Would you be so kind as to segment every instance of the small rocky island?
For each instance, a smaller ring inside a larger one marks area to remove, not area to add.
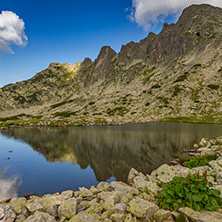
[[[184,164],[169,165],[165,164],[156,169],[149,175],[145,175],[133,169],[129,172],[127,183],[117,181],[109,183],[104,182],[100,182],[97,186],[93,186],[89,189],[82,187],[77,191],[68,190],[61,193],[49,194],[40,197],[33,195],[2,201],[0,205],[0,221],[14,222],[19,222],[23,221],[30,222],[52,222],[56,221],[65,222],[97,222],[101,221],[108,222],[147,222],[151,221],[158,222],[189,221],[210,222],[218,222],[222,221],[222,207],[218,205],[216,210],[209,211],[205,209],[200,210],[196,209],[195,210],[188,206],[180,207],[176,210],[170,208],[164,209],[163,205],[157,202],[163,189],[158,184],[167,184],[175,178],[188,178],[195,174],[199,177],[204,176],[207,182],[206,189],[212,194],[214,190],[220,199],[222,188],[222,136],[215,139],[202,139],[198,146],[196,143],[192,151],[196,156],[196,160],[209,156],[215,156],[215,160],[210,161],[203,166],[193,167],[188,167]],[[196,187],[200,186],[196,182]],[[201,201],[197,199],[196,202]]]

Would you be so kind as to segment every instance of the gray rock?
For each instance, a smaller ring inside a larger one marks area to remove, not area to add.
[[[200,211],[202,212],[197,212],[187,207],[183,207],[185,208],[180,208],[178,211],[183,214],[187,216],[191,221],[206,222],[221,222],[222,220],[222,214],[217,212],[212,212],[204,210]]]
[[[77,213],[78,213],[88,208],[89,206],[90,208],[90,205],[88,201],[84,201],[80,202],[77,206]]]
[[[85,212],[81,212],[75,216],[74,216],[68,221],[71,222],[98,222],[100,221],[96,219],[91,215]]]
[[[135,216],[134,218],[130,212],[129,214],[127,214],[124,220],[124,222],[137,222],[137,220]]]
[[[171,215],[171,212],[170,211],[166,211],[166,210],[161,209],[159,210],[154,214],[154,218],[156,222],[161,222],[168,219]]]
[[[53,206],[49,206],[46,211],[47,213],[55,217],[59,216],[58,215],[58,209],[56,205],[51,205]]]
[[[133,181],[135,177],[139,176],[139,172],[137,171],[133,168],[132,168],[129,173],[128,176],[127,181],[129,184],[133,184]]]
[[[28,217],[22,214],[20,216],[19,214],[16,218],[15,222],[22,222],[26,220],[27,218]]]
[[[121,213],[115,213],[111,215],[110,218],[113,222],[123,222],[126,216],[125,214]]]
[[[39,201],[44,208],[44,210],[47,210],[48,207],[55,205],[57,205],[57,206],[62,204],[65,201],[61,195],[57,196],[48,195],[44,197],[39,200]]]
[[[93,196],[93,192],[83,187],[79,188],[79,193],[80,191],[79,197],[84,197],[82,198],[86,197],[90,197]]]
[[[65,191],[61,193],[61,197],[66,200],[72,198],[74,196],[74,192],[72,190],[68,190],[66,191]]]
[[[123,195],[120,202],[123,203],[128,204],[133,198],[133,194],[129,193],[125,193],[127,194],[123,194]]]
[[[95,186],[91,186],[90,189],[90,190],[93,194],[94,195],[98,194],[100,192]]]
[[[125,214],[127,206],[127,205],[123,203],[119,203],[117,204],[111,208],[112,211],[119,212],[124,212]]]
[[[38,199],[36,199],[32,202],[28,202],[26,206],[30,212],[41,211],[45,208],[43,206]]]
[[[138,197],[130,201],[128,208],[126,209],[135,216],[139,218],[145,218],[152,219],[154,215],[159,209],[159,207],[153,203],[151,202],[146,201],[141,198]]]
[[[0,207],[0,219],[1,219],[5,216],[5,212],[4,208]]]
[[[13,222],[15,220],[16,216],[15,212],[11,209],[9,208],[10,209],[5,209],[5,214],[2,220],[4,222]]]
[[[87,213],[92,214],[100,214],[102,212],[103,208],[101,205],[102,204],[97,203],[93,205],[84,211]]]
[[[92,199],[90,202],[89,200],[89,205],[91,206],[99,202],[99,199],[97,198]]]
[[[109,184],[106,182],[101,182],[97,185],[97,189],[100,191],[104,191],[108,189],[109,188]]]
[[[47,213],[42,212],[38,211],[37,210],[34,214],[34,215],[28,217],[24,222],[56,222],[55,218]]]
[[[77,202],[75,198],[72,198],[67,200],[62,204],[60,205],[58,209],[58,213],[59,217],[62,217],[63,216],[69,219],[73,217],[76,213],[76,210]]]
[[[110,183],[110,187],[111,187],[116,191],[124,192],[124,193],[128,192],[126,193],[138,194],[138,190],[122,182],[118,181],[114,181]]]

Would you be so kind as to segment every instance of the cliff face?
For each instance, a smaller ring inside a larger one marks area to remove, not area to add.
[[[13,124],[41,124],[54,125],[62,123],[75,125],[90,124],[98,124],[171,120],[206,122],[222,122],[222,106],[221,102],[222,94],[222,67],[221,63],[222,55],[222,9],[206,5],[194,5],[185,9],[177,23],[169,25],[165,24],[161,32],[157,35],[151,33],[138,43],[131,42],[121,48],[121,52],[117,53],[108,46],[102,48],[97,59],[93,62],[87,58],[81,63],[74,65],[53,63],[45,70],[37,74],[32,78],[26,81],[8,85],[0,89],[0,116],[4,123],[9,119],[13,120]]]

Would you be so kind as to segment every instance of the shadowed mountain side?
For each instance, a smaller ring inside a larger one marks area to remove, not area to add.
[[[46,125],[50,126],[57,125],[95,125],[130,123],[154,121],[169,121],[222,123],[222,105],[221,101],[222,95],[222,67],[221,63],[222,55],[222,9],[207,5],[192,5],[184,10],[181,16],[176,24],[165,24],[161,32],[157,35],[151,33],[138,43],[131,42],[121,48],[121,52],[117,53],[108,46],[102,48],[98,57],[94,62],[87,58],[81,63],[73,64],[66,64],[53,63],[45,70],[37,74],[32,79],[5,86],[0,89],[0,127],[16,125]]]
[[[25,129],[25,128],[1,131],[3,135],[15,138],[17,140],[25,141],[35,150],[43,155],[48,161],[53,162],[57,161],[62,162],[71,162],[74,164],[78,164],[84,169],[90,165],[99,181],[104,181],[113,176],[120,180],[125,181],[129,171],[133,167],[144,173],[149,173],[162,164],[170,161],[176,156],[180,155],[180,150],[191,148],[193,144],[202,137],[207,135],[222,134],[220,126],[215,126],[213,130],[201,125],[192,126],[189,124],[183,124],[149,123],[151,124],[128,125],[120,127],[95,127],[73,128]]]

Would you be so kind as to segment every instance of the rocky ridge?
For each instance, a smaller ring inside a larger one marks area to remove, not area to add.
[[[222,95],[222,68],[221,64],[222,52],[222,9],[207,5],[192,5],[184,10],[181,16],[176,24],[165,24],[162,30],[158,35],[151,33],[138,43],[131,42],[121,48],[118,54],[108,46],[102,48],[98,57],[94,62],[87,58],[77,65],[53,63],[45,70],[37,74],[32,79],[5,86],[0,89],[0,126],[40,126],[45,125],[49,126],[66,125],[118,124],[132,122],[163,121],[202,122],[221,123],[222,109],[221,99]]]
[[[89,189],[82,187],[77,191],[70,190],[50,195],[48,194],[42,197],[34,196],[15,198],[0,204],[0,221],[21,222],[19,221],[34,222],[55,221],[86,222],[90,221],[95,222],[99,221],[110,222],[138,222],[142,221],[163,222],[183,221],[218,222],[222,220],[222,207],[216,212],[211,212],[204,210],[200,212],[196,212],[187,207],[179,208],[178,212],[165,210],[161,209],[155,204],[157,200],[157,196],[161,189],[156,185],[156,181],[165,183],[171,181],[175,175],[185,177],[190,173],[202,173],[207,170],[207,175],[208,181],[212,182],[214,187],[222,192],[222,136],[215,139],[202,139],[198,147],[200,155],[212,154],[213,153],[217,155],[217,159],[211,162],[206,166],[189,169],[180,165],[171,166],[164,164],[154,171],[149,175],[144,175],[138,172],[134,168],[130,171],[127,184],[122,182],[117,181],[109,183],[104,182],[100,182],[97,187],[93,186]],[[212,174],[217,175],[212,178]]]

